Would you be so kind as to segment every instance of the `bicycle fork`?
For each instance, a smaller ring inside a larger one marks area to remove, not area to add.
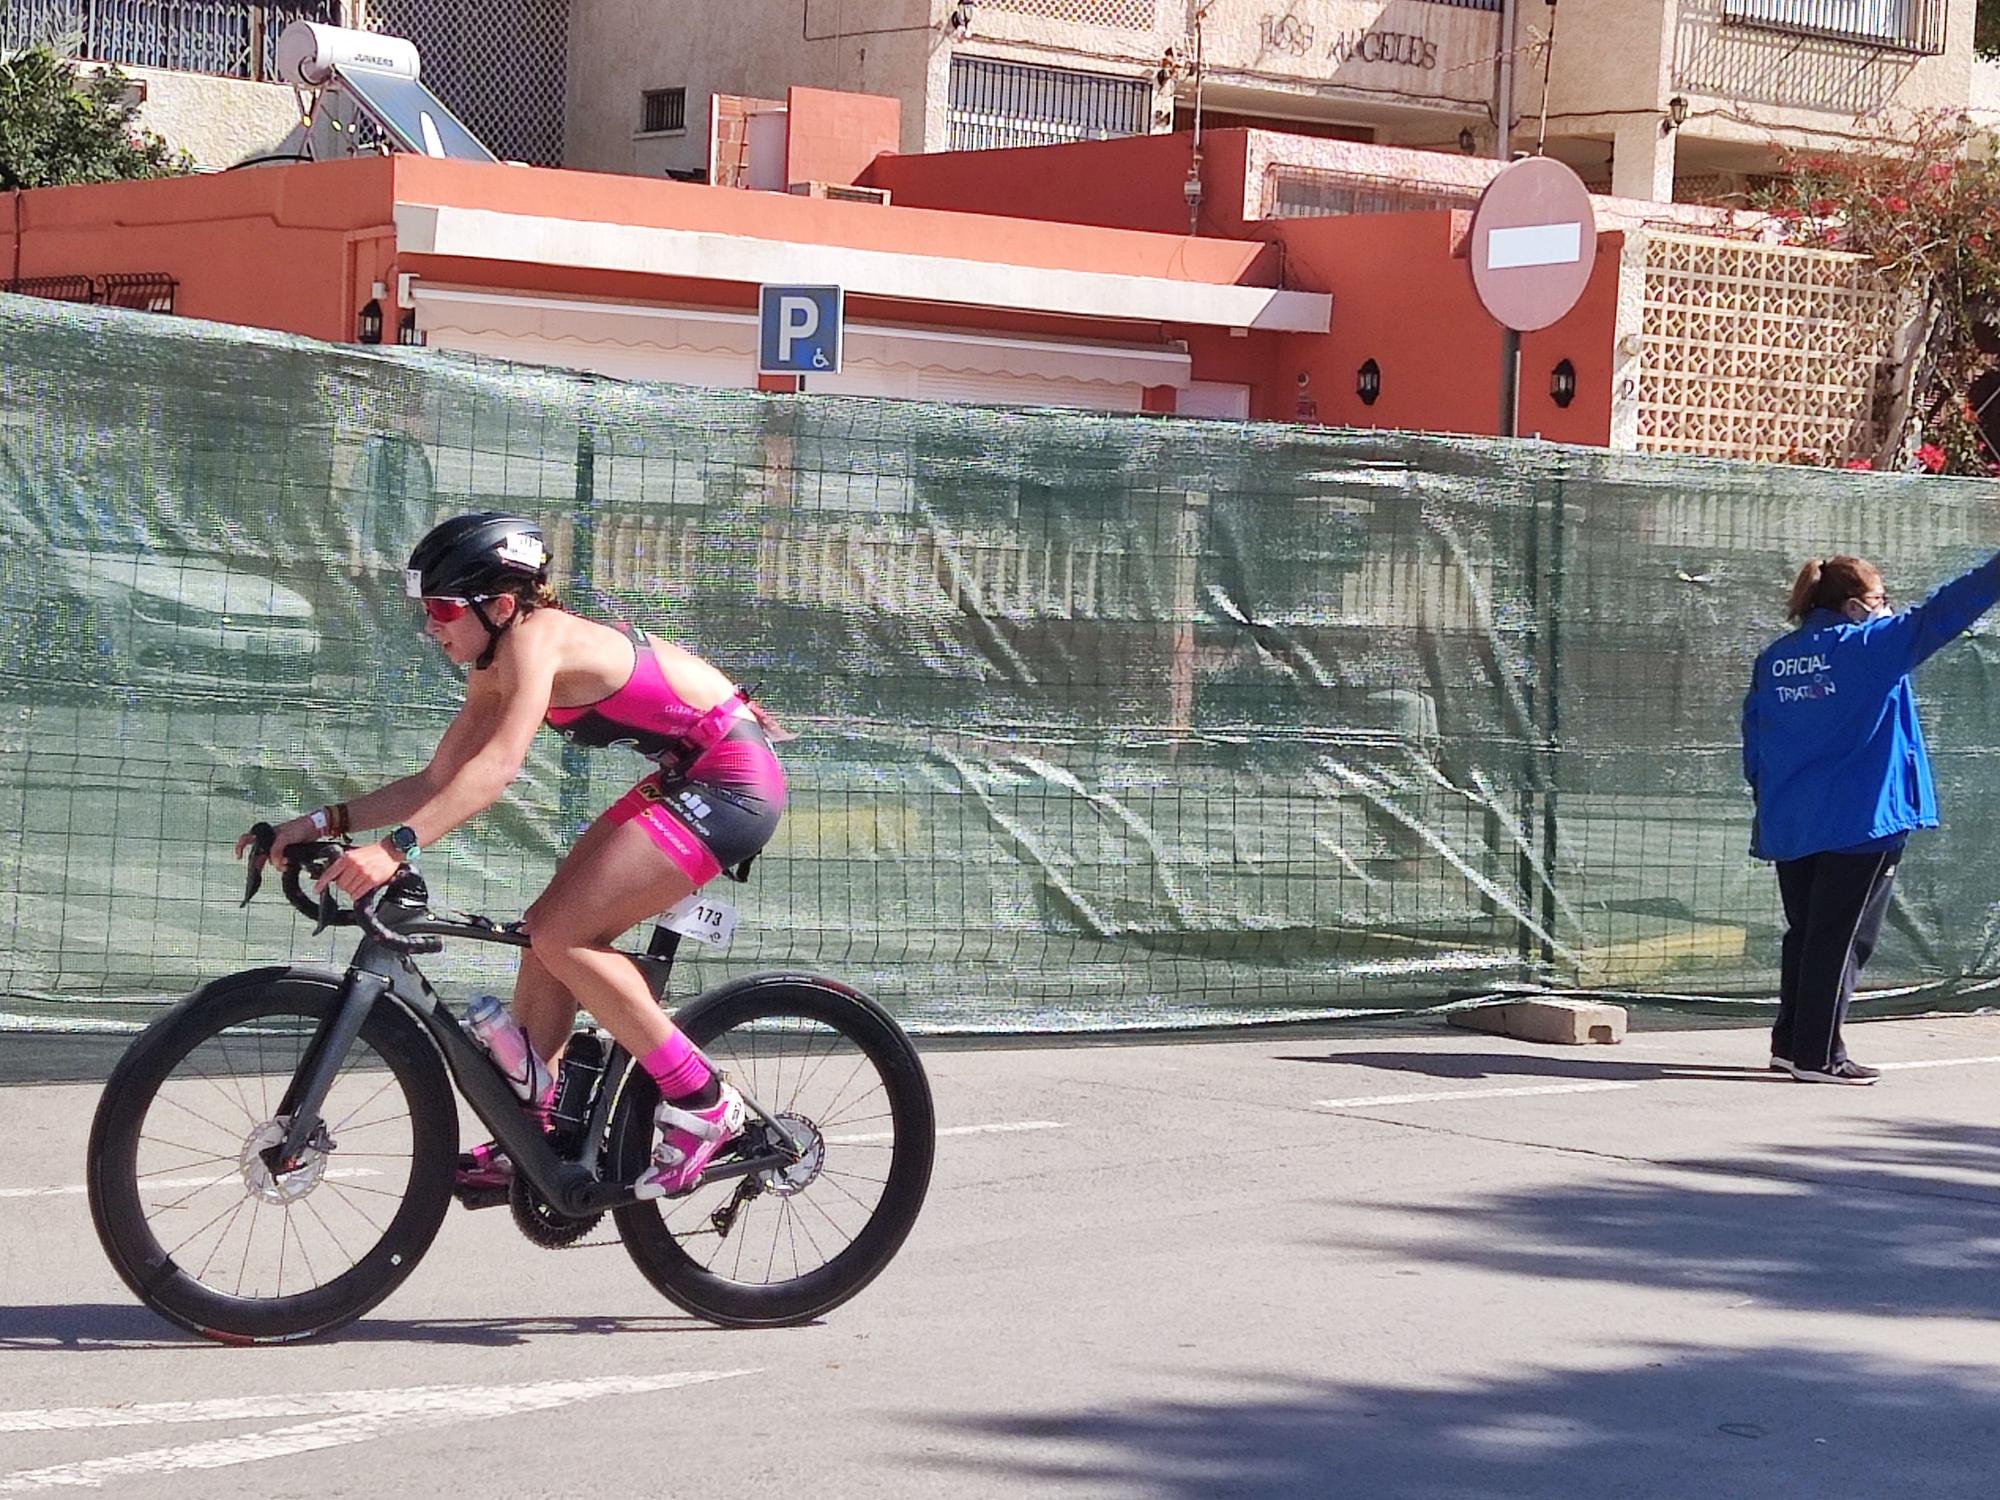
[[[309,1149],[331,1149],[335,1143],[327,1136],[320,1114],[329,1090],[373,1008],[390,985],[385,975],[355,966],[349,968],[331,1012],[322,1019],[278,1106],[278,1118],[287,1122],[284,1138],[259,1153],[274,1179],[305,1166]]]

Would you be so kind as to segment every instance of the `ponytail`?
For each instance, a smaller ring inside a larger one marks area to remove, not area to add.
[[[1879,571],[1864,559],[1849,554],[1836,554],[1828,557],[1808,560],[1801,568],[1792,586],[1787,607],[1787,617],[1794,622],[1802,620],[1815,608],[1838,610],[1849,600],[1866,596],[1879,587],[1882,581]]]

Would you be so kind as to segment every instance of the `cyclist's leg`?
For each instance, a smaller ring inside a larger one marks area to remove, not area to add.
[[[538,1006],[581,1004],[631,1056],[644,1060],[665,1042],[675,1030],[637,967],[610,943],[631,927],[691,894],[698,882],[669,858],[637,821],[612,822],[609,814],[599,820],[566,860],[528,915],[533,970],[524,962],[523,973]],[[552,1017],[538,1009],[533,1022],[544,1027]]]
[[[578,1005],[576,999],[532,949],[524,949],[514,992],[513,1011],[536,1050],[553,1069],[574,1028]],[[573,864],[588,864],[598,858],[614,824],[600,816],[561,859],[549,890],[554,890],[563,870]],[[533,935],[542,899],[528,907],[522,926]]]

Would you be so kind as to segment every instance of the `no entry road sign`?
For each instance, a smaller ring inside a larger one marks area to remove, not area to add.
[[[1475,288],[1483,306],[1503,327],[1524,333],[1556,323],[1576,305],[1591,275],[1597,246],[1591,197],[1576,173],[1559,161],[1536,156],[1508,165],[1489,183],[1473,216],[1469,259]]]

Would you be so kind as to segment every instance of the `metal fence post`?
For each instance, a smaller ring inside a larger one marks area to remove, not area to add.
[[[578,424],[571,551],[571,587],[574,595],[589,596],[594,590],[596,522],[595,493],[595,437],[593,428],[580,416]],[[566,852],[589,821],[589,760],[584,748],[565,742],[561,754],[561,774],[559,790],[559,841]]]

